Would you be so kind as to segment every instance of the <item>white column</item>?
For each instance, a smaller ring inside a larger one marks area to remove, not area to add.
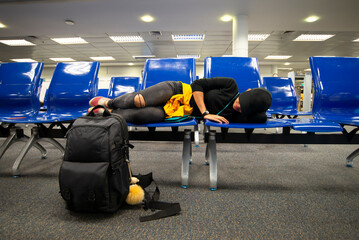
[[[291,78],[292,80],[292,82],[295,89],[295,77],[296,73],[293,71],[292,71],[288,73],[288,78]]]
[[[244,57],[248,57],[248,16],[246,15],[237,15],[233,17],[232,28],[232,54],[233,56]]]
[[[271,68],[273,78],[274,77],[278,77],[278,69],[277,65],[272,65]]]
[[[304,80],[303,97],[303,111],[311,111],[311,106],[312,92],[311,94],[312,86],[312,77],[311,72],[306,72],[305,75]]]

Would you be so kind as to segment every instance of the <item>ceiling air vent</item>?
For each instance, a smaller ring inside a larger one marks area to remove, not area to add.
[[[160,36],[163,34],[159,31],[151,31],[148,33],[152,36]]]

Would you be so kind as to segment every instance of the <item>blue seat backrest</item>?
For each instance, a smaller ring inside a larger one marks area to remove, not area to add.
[[[313,105],[313,117],[319,119],[332,120],[340,122],[341,121],[351,121],[359,123],[359,58],[335,57],[310,57],[309,60],[311,68],[315,93]]]
[[[191,58],[185,59],[167,59],[147,59],[144,68],[143,85],[143,89],[154,85],[160,82],[167,81],[180,81],[184,83],[190,84],[194,81],[196,76],[195,59]]]
[[[272,104],[270,109],[275,110],[296,110],[297,108],[297,98],[295,89],[291,78],[269,77],[263,77],[263,85],[272,95]]]
[[[256,58],[240,57],[206,57],[204,63],[204,78],[223,77],[229,77],[234,79],[237,83],[240,92],[244,92],[250,88],[256,88],[262,86],[259,70],[258,62]]]
[[[108,95],[109,89],[98,89],[97,96],[108,97]]]
[[[111,79],[108,96],[110,98],[114,98],[122,95],[128,93],[135,92],[139,90],[139,81],[140,81],[139,77],[112,77]]]
[[[56,67],[48,89],[47,102],[48,112],[54,113],[58,112],[62,113],[65,112],[82,111],[88,107],[89,100],[96,95],[97,91],[98,81],[97,77],[100,63],[98,62],[68,62],[66,63],[58,63]]]
[[[40,108],[40,94],[42,81],[40,77],[43,69],[43,63],[2,63],[0,67],[0,115],[3,116],[7,115],[12,116],[16,115],[29,116],[37,113]]]

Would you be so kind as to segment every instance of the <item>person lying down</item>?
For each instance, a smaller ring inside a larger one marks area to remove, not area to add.
[[[113,99],[102,97],[96,97],[90,100],[89,105],[90,105],[89,112],[97,105],[102,105],[114,112],[123,116],[128,123],[140,124],[162,122],[167,118],[179,117],[188,115],[226,124],[230,122],[239,123],[262,123],[266,122],[267,118],[266,112],[272,104],[272,97],[269,91],[264,88],[253,88],[239,94],[238,87],[235,80],[231,78],[221,77],[205,78],[196,80],[190,85],[177,81],[169,81],[161,82],[138,92],[128,93]],[[94,110],[95,114],[103,112],[102,107]]]

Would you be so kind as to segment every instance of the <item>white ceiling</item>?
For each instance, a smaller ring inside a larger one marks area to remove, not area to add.
[[[196,61],[203,62],[204,57],[213,56],[232,55],[232,23],[219,21],[220,17],[225,14],[248,16],[249,33],[271,33],[270,37],[261,42],[249,42],[248,50],[250,57],[256,57],[261,65],[275,65],[279,67],[289,67],[282,64],[290,61],[292,69],[300,71],[309,67],[307,58],[311,56],[344,56],[359,57],[359,42],[351,42],[359,37],[359,0],[353,0],[61,0],[0,0],[0,22],[8,26],[0,30],[0,40],[24,38],[36,44],[36,46],[24,47],[10,47],[0,43],[0,61],[7,62],[14,58],[30,58],[50,64],[54,64],[49,57],[70,57],[79,61],[90,61],[89,57],[98,56],[112,56],[117,60],[105,63],[117,65],[131,62],[142,64],[144,60],[134,60],[132,55],[155,55],[160,58],[175,57],[179,54],[200,54],[201,58]],[[293,42],[292,40],[303,33],[324,33],[335,34],[334,37],[324,42]],[[171,33],[190,34],[196,34],[203,33],[207,36],[203,42],[172,42]],[[60,45],[49,38],[70,36],[83,37],[90,44],[76,45]],[[140,35],[145,39],[145,43],[115,43],[107,36],[116,35]],[[293,55],[289,60],[273,61],[263,59],[268,55]],[[312,23],[307,23],[302,20],[313,14],[322,17],[319,21]],[[145,23],[138,19],[145,14],[150,14],[155,18],[155,22]],[[65,24],[66,18],[74,21],[76,25],[70,26]],[[150,31],[161,31],[161,36],[151,36]]]

